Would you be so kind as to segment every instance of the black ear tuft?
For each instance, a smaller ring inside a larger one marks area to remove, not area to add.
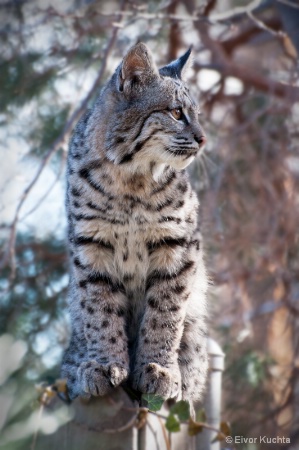
[[[186,72],[192,63],[192,59],[191,54],[192,50],[192,46],[190,46],[186,53],[181,56],[181,57],[160,69],[159,72],[162,76],[170,76],[168,77],[183,79]]]

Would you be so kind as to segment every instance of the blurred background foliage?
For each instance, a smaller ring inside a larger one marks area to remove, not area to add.
[[[234,434],[252,437],[261,435],[290,437],[292,443],[282,448],[299,449],[299,311],[298,204],[299,164],[298,143],[299,99],[298,66],[299,38],[299,9],[297,0],[233,1],[168,0],[144,2],[104,0],[7,0],[0,3],[0,70],[1,214],[0,335],[1,368],[0,373],[0,431],[0,449],[10,450],[27,448],[32,439],[38,406],[34,385],[42,381],[53,382],[59,375],[59,360],[68,338],[68,319],[66,309],[66,292],[68,283],[64,209],[65,163],[68,139],[78,118],[93,102],[98,91],[115,68],[127,49],[139,40],[148,44],[160,66],[179,56],[193,43],[194,64],[190,83],[202,109],[202,121],[209,139],[204,158],[191,166],[190,175],[200,197],[208,267],[212,283],[210,295],[210,332],[222,346],[226,355],[226,370],[224,376],[223,419],[231,422]],[[42,432],[53,432],[68,418],[63,410],[55,423],[45,416]],[[268,444],[259,444],[258,449],[268,448]]]

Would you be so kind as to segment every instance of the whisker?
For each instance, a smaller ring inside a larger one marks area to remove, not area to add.
[[[209,164],[210,166],[210,167],[214,168],[218,168],[218,166],[216,162],[215,161],[214,162],[212,158],[208,156],[206,152],[203,152],[203,155],[202,155],[205,160],[205,162]]]

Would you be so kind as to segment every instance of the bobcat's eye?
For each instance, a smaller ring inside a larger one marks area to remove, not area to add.
[[[176,109],[172,109],[170,112],[175,119],[177,120],[181,120],[183,117],[183,113],[181,108],[174,108]]]

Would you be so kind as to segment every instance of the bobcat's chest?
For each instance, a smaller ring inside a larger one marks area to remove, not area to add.
[[[143,213],[142,211],[136,210],[127,216],[126,225],[115,227],[113,233],[115,253],[114,256],[114,266],[116,271],[116,275],[127,285],[132,289],[142,286],[145,282],[149,268],[150,261],[147,244],[154,230],[157,230],[157,221],[152,217]]]
[[[140,207],[135,209],[128,218],[126,224],[115,228],[114,235],[114,246],[115,250],[114,259],[114,265],[117,277],[132,291],[144,287],[148,276],[152,271],[159,270],[165,271],[170,270],[181,260],[184,247],[179,245],[174,245],[177,239],[180,244],[180,239],[186,232],[183,219],[173,210],[172,215],[164,216],[159,212],[146,211]]]

